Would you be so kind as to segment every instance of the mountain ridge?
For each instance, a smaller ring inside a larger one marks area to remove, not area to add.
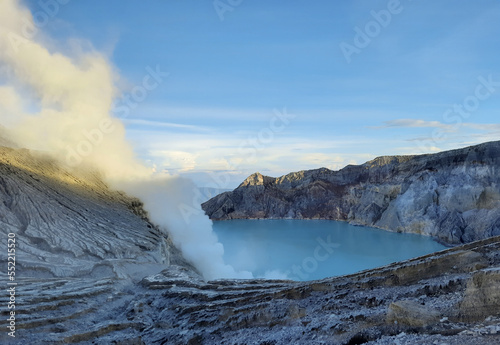
[[[346,221],[355,224],[375,227],[392,231],[417,233],[432,236],[444,244],[453,245],[469,242],[500,234],[500,177],[498,173],[500,166],[500,140],[433,154],[402,156],[381,156],[360,165],[349,165],[337,171],[324,168],[294,172],[275,178],[256,173],[251,175],[233,191],[220,194],[201,205],[211,220],[248,219],[328,219]]]

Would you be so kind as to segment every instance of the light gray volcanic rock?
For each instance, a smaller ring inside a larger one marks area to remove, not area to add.
[[[265,218],[328,219],[347,221],[354,224],[370,226],[393,231],[415,233],[433,236],[443,243],[453,245],[500,235],[500,140],[462,149],[426,155],[381,157],[357,166],[348,166],[338,171],[334,171],[324,168],[293,173],[277,178],[268,177],[255,172],[233,191],[221,194],[204,203],[202,207],[211,219],[216,220]]]
[[[110,190],[102,181],[96,171],[70,171],[60,167],[56,161],[41,153],[31,152],[27,150],[0,147],[0,227],[2,238],[7,239],[8,232],[16,235],[16,264],[18,272],[30,277],[41,277],[92,276],[96,277],[125,276],[135,273],[144,276],[152,272],[162,270],[172,259],[172,252],[175,252],[176,260],[180,260],[180,256],[165,235],[149,222],[139,200],[128,197],[122,193]],[[1,251],[0,258],[6,259],[6,251]]]

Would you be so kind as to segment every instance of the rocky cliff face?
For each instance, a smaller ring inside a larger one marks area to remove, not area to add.
[[[481,145],[429,155],[380,157],[359,166],[348,166],[338,171],[332,171],[325,168],[293,173],[277,178],[268,177],[257,173],[250,176],[234,191],[221,194],[204,203],[202,207],[212,220],[253,218],[333,219],[395,231],[430,235],[447,244],[466,243],[500,234],[500,142],[490,142]]]

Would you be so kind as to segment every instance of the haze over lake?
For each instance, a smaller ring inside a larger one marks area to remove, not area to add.
[[[224,247],[224,260],[238,270],[251,271],[256,277],[277,278],[286,278],[296,280],[311,280],[348,274],[420,256],[445,249],[446,247],[436,242],[432,238],[420,235],[395,233],[373,228],[354,226],[344,222],[324,220],[232,220],[214,222],[213,228]]]

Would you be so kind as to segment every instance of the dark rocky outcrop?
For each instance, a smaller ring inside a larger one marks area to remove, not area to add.
[[[234,191],[221,194],[206,202],[201,206],[212,220],[251,218],[333,219],[394,231],[415,233],[433,236],[443,243],[453,245],[500,235],[500,140],[461,149],[426,155],[381,157],[357,166],[348,166],[338,171],[334,171],[324,168],[293,173],[277,178],[272,178],[256,173],[250,176]]]

